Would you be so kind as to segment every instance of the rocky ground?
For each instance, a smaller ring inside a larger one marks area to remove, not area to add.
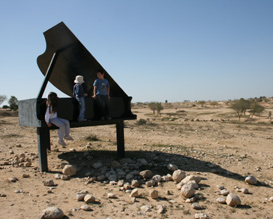
[[[107,126],[89,127],[71,129],[71,134],[75,141],[67,141],[67,146],[63,147],[57,144],[57,130],[51,131],[52,148],[48,153],[49,172],[42,174],[39,170],[36,129],[31,127],[19,127],[17,115],[1,109],[0,120],[0,190],[1,218],[37,218],[46,217],[50,213],[44,209],[55,210],[56,217],[73,218],[156,218],[273,218],[273,140],[272,133],[273,127],[270,119],[265,118],[269,111],[273,111],[272,107],[268,105],[263,115],[250,121],[246,115],[239,124],[234,112],[224,104],[216,107],[192,107],[179,103],[174,104],[166,104],[160,116],[153,115],[151,110],[145,105],[136,105],[131,109],[138,117],[138,121],[125,121],[125,143],[126,155],[124,159],[118,160],[116,155],[116,138],[115,127],[111,125]]]

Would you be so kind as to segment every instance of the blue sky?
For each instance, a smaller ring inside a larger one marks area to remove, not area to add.
[[[24,1],[18,0],[0,1],[0,26],[1,30],[0,39],[0,62],[1,66],[0,95],[15,96],[20,100],[32,98],[36,98],[41,87],[44,77],[38,68],[36,61],[37,57],[45,52],[46,46],[43,32],[63,21],[127,94],[133,97],[132,102],[144,102],[157,101],[182,102],[186,100],[223,100],[264,96],[273,97],[273,1],[269,0],[144,0],[83,0],[79,1],[65,0],[49,0],[45,1],[29,0]],[[48,83],[44,98],[50,90],[57,91],[59,96],[66,96]]]

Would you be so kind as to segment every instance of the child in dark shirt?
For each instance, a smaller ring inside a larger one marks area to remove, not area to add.
[[[80,112],[78,117],[78,121],[81,122],[82,122],[86,121],[85,116],[84,117],[86,107],[85,106],[85,96],[87,96],[87,95],[84,91],[82,84],[83,82],[84,84],[83,76],[79,75],[77,75],[74,81],[75,84],[73,88],[73,95],[77,100],[79,102],[80,108]]]
[[[93,91],[93,95],[92,97],[97,100],[100,112],[101,112],[101,118],[102,120],[107,119],[111,119],[109,115],[108,102],[108,101],[110,98],[110,88],[108,80],[104,78],[104,72],[102,71],[98,71],[97,74],[98,79],[95,80],[93,85],[94,87]]]

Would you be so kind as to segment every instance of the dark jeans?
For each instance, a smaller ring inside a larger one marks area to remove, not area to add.
[[[98,107],[100,114],[101,117],[109,116],[108,100],[108,96],[106,95],[97,95],[96,98],[97,96],[97,101]]]

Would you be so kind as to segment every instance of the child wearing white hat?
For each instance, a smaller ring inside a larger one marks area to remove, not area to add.
[[[80,108],[80,112],[78,117],[78,121],[81,122],[82,122],[86,121],[85,116],[84,117],[86,107],[85,106],[85,98],[83,97],[87,96],[87,93],[84,93],[84,89],[83,88],[82,83],[84,83],[84,81],[83,76],[79,75],[77,75],[74,81],[75,84],[73,88],[73,95],[77,100],[79,102]]]

